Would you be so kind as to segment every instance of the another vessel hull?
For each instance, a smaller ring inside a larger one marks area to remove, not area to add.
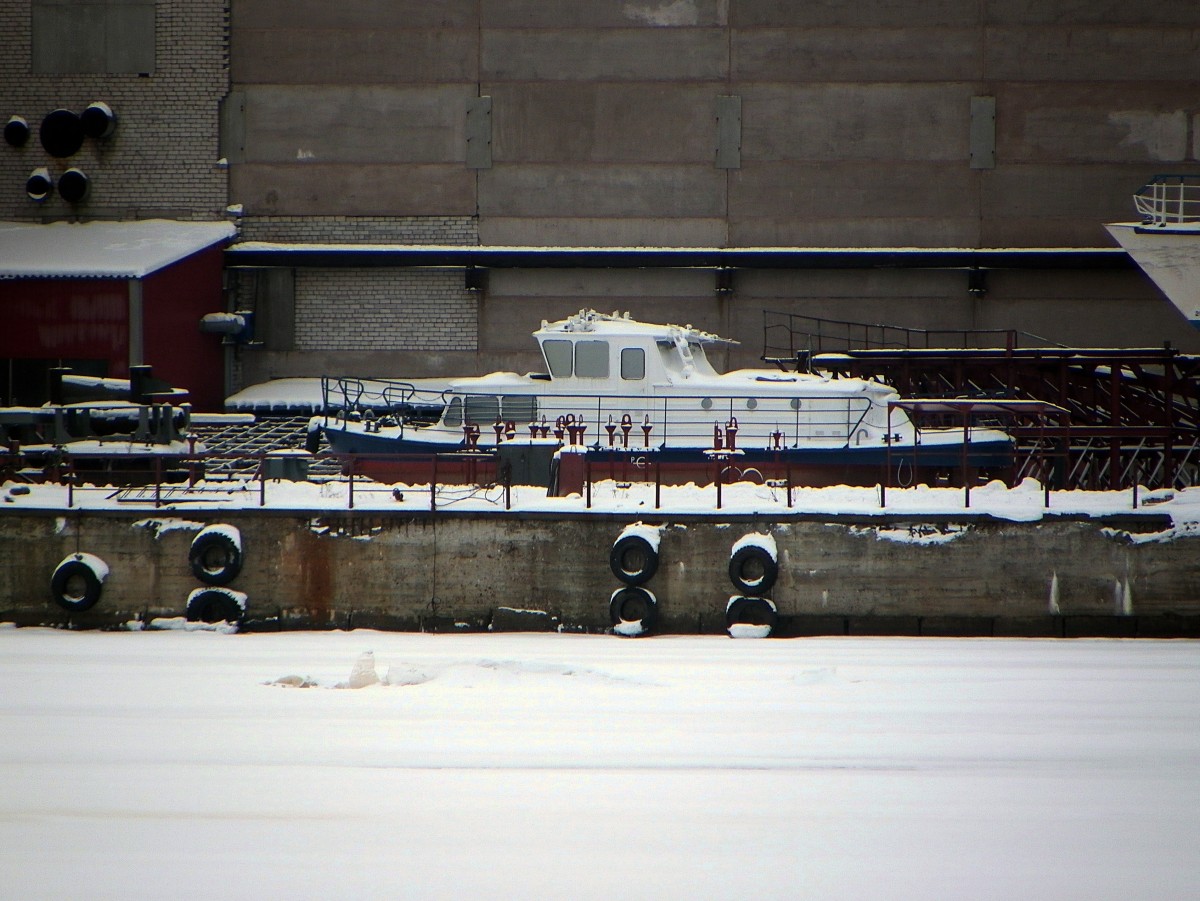
[[[1200,231],[1195,228],[1154,228],[1128,223],[1105,226],[1110,233],[1190,323],[1200,329]]]

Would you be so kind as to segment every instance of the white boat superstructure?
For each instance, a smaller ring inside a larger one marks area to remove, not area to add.
[[[486,451],[508,444],[547,441],[584,448],[598,457],[641,452],[665,463],[681,465],[736,455],[739,460],[781,460],[803,466],[879,466],[888,455],[920,447],[925,463],[960,461],[965,436],[974,452],[1009,453],[1012,445],[1005,433],[988,428],[916,430],[904,411],[890,405],[901,398],[893,388],[875,381],[809,373],[759,369],[718,373],[709,359],[708,350],[734,343],[690,326],[660,325],[633,320],[630,316],[584,310],[564,320],[543,324],[535,333],[547,372],[521,375],[510,371],[452,381],[442,395],[443,408],[437,422],[409,423],[402,417],[343,410],[324,421],[323,428],[332,449],[342,454],[435,454],[464,449]]]
[[[1105,226],[1110,233],[1193,326],[1200,328],[1200,175],[1157,175],[1134,195],[1135,207],[1141,218],[1138,222],[1115,223]]]

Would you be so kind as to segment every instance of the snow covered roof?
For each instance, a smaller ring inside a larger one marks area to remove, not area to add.
[[[209,247],[231,240],[236,234],[236,228],[229,222],[185,222],[156,219],[46,224],[17,222],[0,222],[0,278],[142,278]]]

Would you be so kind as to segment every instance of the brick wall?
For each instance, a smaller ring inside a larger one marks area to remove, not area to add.
[[[275,242],[444,244],[460,245],[478,243],[478,218],[470,216],[398,216],[394,217],[344,216],[252,216],[242,219],[241,230],[243,240]]]
[[[464,289],[462,271],[348,269],[344,270],[298,270],[295,279],[296,350],[393,350],[474,351],[479,343],[476,299]]]
[[[227,0],[160,0],[155,7],[155,70],[147,74],[90,74],[56,75],[32,74],[32,10],[30,0],[7,0],[0,4],[0,117],[5,122],[14,114],[26,119],[32,132],[29,141],[19,149],[0,142],[0,218],[14,220],[80,218],[168,218],[209,220],[223,216],[227,200],[227,170],[218,165],[219,104],[229,87],[227,39],[229,17]],[[44,116],[58,107],[80,112],[93,101],[104,101],[119,119],[115,134],[104,140],[87,139],[82,149],[69,159],[55,160],[42,148],[37,131]],[[55,180],[70,166],[81,168],[91,179],[90,196],[74,208],[55,194],[39,204],[26,196],[25,181],[34,168],[47,166]]]

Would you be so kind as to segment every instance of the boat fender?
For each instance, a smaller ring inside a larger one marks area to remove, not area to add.
[[[730,578],[736,588],[744,595],[763,596],[773,587],[778,575],[778,563],[767,549],[757,544],[749,544],[740,548],[731,556],[728,570]]]
[[[638,586],[624,586],[613,593],[610,599],[609,610],[614,633],[626,637],[637,637],[651,632],[656,624],[657,616],[657,602],[655,596],[645,588]]]
[[[195,590],[189,595],[186,606],[186,619],[190,622],[218,623],[220,622],[239,623],[245,615],[246,595],[226,588],[214,587]]]
[[[320,449],[323,431],[321,422],[315,416],[310,422],[306,433],[304,449],[310,453],[317,453]]]
[[[203,528],[192,542],[189,552],[189,562],[196,579],[208,585],[225,585],[232,581],[242,570],[243,560],[240,532],[235,526],[220,524]]]
[[[103,584],[108,574],[108,567],[100,558],[84,553],[76,553],[70,555],[58,564],[51,578],[51,591],[53,599],[63,609],[73,612],[80,612],[88,610],[98,602],[102,593]]]
[[[659,553],[644,536],[633,534],[625,534],[616,541],[611,549],[609,561],[611,570],[616,578],[628,586],[637,586],[649,581],[657,571],[659,564]]]
[[[777,607],[770,599],[759,597],[734,596],[729,600],[726,611],[726,623],[728,635],[735,638],[754,637],[767,637],[772,634],[778,623]]]

